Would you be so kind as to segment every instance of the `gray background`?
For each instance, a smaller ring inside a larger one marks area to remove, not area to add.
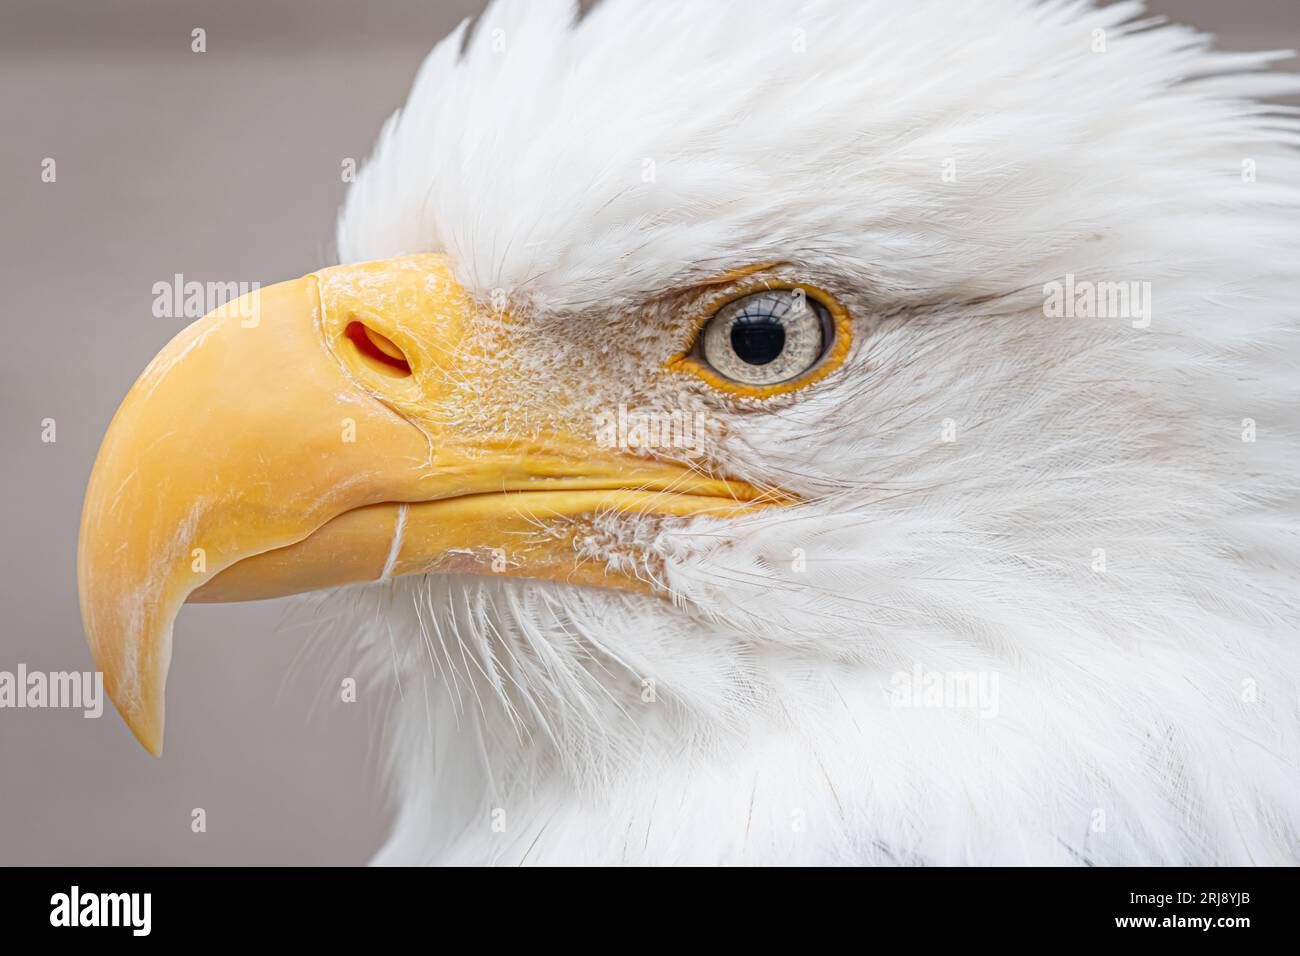
[[[272,2],[265,0],[0,0],[0,397],[0,508],[0,670],[83,670],[91,667],[76,602],[75,553],[82,494],[98,444],[118,403],[152,355],[186,322],[151,317],[152,285],[179,272],[192,280],[273,282],[297,276],[331,260],[334,215],[344,193],[339,164],[366,156],[383,120],[401,103],[421,57],[453,25],[482,6],[477,0]],[[0,710],[0,864],[337,864],[365,862],[383,837],[387,810],[381,786],[377,702],[341,703],[336,693],[346,665],[302,630],[281,628],[282,606],[266,604],[186,607],[179,619],[168,696],[167,752],[161,761],[146,755],[109,707],[98,721],[67,710]],[[1300,46],[1300,4],[1293,0],[1154,0],[1154,10],[1218,33],[1225,47],[1254,50]],[[207,29],[207,53],[190,53],[190,30]],[[191,810],[207,811],[207,834],[191,833]],[[41,183],[41,161],[57,160],[57,183]],[[40,441],[44,418],[57,420],[57,443]]]

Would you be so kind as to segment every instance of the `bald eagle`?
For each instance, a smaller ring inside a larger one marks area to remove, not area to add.
[[[173,621],[183,604],[327,592],[328,617],[373,681],[400,687],[387,730],[398,812],[380,863],[782,863],[1271,864],[1300,861],[1300,351],[1296,337],[1300,281],[1300,123],[1264,99],[1300,92],[1300,79],[1267,70],[1278,55],[1216,53],[1205,34],[1144,18],[1138,2],[1097,8],[1079,0],[901,3],[885,0],[605,1],[583,16],[568,0],[501,0],[436,45],[348,195],[337,225],[341,263],[232,301],[181,332],[147,367],[111,423],[88,486],[78,551],[86,635],[116,706],[144,747],[159,754]]]

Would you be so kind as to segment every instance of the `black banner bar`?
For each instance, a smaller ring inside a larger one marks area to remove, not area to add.
[[[730,870],[726,872],[629,870],[610,874],[575,869],[545,876],[457,870],[231,869],[1,869],[0,917],[7,932],[77,934],[83,943],[107,938],[224,941],[337,942],[373,939],[376,932],[421,931],[431,946],[485,930],[494,941],[513,928],[539,939],[546,925],[575,933],[598,926],[675,941],[737,938],[778,928],[849,927],[863,942],[899,932],[920,933],[925,942],[1124,939],[1181,943],[1196,937],[1226,943],[1294,935],[1297,883],[1293,869],[1080,869]]]

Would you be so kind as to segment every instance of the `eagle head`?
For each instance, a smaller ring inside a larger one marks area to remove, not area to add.
[[[1300,819],[1296,326],[1300,125],[1256,100],[1300,90],[1300,82],[1263,69],[1275,56],[1218,54],[1203,34],[1141,18],[1139,3],[840,0],[715,2],[606,0],[580,18],[573,2],[502,1],[436,45],[348,195],[337,226],[341,263],[232,301],[180,333],[145,370],[110,426],[87,490],[78,567],[86,631],[115,703],[143,745],[159,752],[173,620],[183,603],[325,593],[322,625],[357,643],[359,666],[392,695],[392,766],[400,808],[381,862],[657,862],[1216,863],[1295,861]]]

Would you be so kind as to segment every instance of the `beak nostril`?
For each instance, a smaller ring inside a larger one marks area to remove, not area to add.
[[[383,370],[405,376],[411,374],[411,368],[403,352],[392,340],[370,328],[361,322],[354,321],[347,326],[344,333],[354,344],[359,352],[373,363],[377,363]]]

